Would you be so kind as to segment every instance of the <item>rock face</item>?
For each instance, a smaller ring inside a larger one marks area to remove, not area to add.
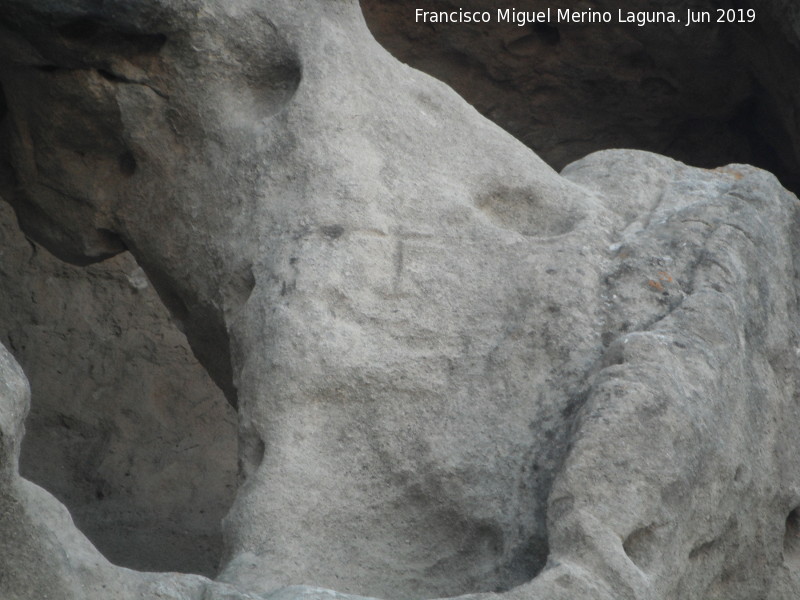
[[[220,520],[230,505],[236,484],[236,437],[234,412],[194,359],[182,335],[172,323],[141,270],[127,253],[88,268],[68,266],[22,236],[9,205],[0,204],[0,290],[0,328],[3,342],[15,353],[32,384],[33,405],[22,450],[21,473],[51,491],[66,505],[81,528],[110,560],[128,567],[214,574],[221,552]]]
[[[798,202],[771,174],[739,164],[707,172],[643,151],[611,151],[588,156],[558,174],[520,143],[481,117],[447,87],[393,60],[371,38],[355,1],[202,2],[190,7],[175,3],[4,1],[0,72],[7,107],[0,136],[3,195],[14,207],[25,232],[61,257],[83,265],[129,249],[183,329],[198,359],[237,408],[241,485],[224,523],[225,555],[217,582],[193,575],[139,573],[112,566],[80,535],[57,500],[16,474],[26,392],[18,367],[2,354],[0,588],[3,598],[318,598],[337,595],[301,585],[397,599],[475,594],[550,599],[795,597],[800,466],[792,451],[798,427]]]
[[[755,23],[719,23],[685,26],[686,9],[712,11],[713,21],[718,18],[717,7],[731,8],[730,3],[699,3],[686,0],[671,1],[635,0],[623,4],[601,0],[582,5],[560,0],[532,0],[488,6],[484,1],[361,0],[368,24],[380,42],[403,61],[446,82],[484,114],[530,146],[556,169],[593,151],[610,148],[637,148],[667,154],[693,165],[711,167],[732,162],[748,162],[775,172],[786,186],[800,191],[800,125],[796,116],[800,102],[794,92],[800,85],[800,30],[796,4],[789,1],[761,0],[745,4],[756,9]],[[415,10],[492,10],[513,6],[520,11],[596,10],[612,12],[613,22],[607,25],[567,22],[519,26],[515,23],[439,24],[415,23]],[[684,23],[643,27],[616,23],[620,6],[627,11],[675,10]]]

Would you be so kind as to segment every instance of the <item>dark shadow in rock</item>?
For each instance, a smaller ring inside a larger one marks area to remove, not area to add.
[[[623,542],[623,548],[626,554],[638,567],[644,571],[648,569],[657,553],[655,531],[657,527],[654,523],[648,526],[640,528],[631,533]]]
[[[783,551],[784,565],[791,570],[795,570],[800,569],[800,506],[791,512],[787,517],[785,530]]]
[[[2,85],[0,85],[0,121],[2,121],[7,113],[8,109],[7,103]]]
[[[214,576],[222,551],[221,518],[226,514],[236,489],[236,414],[189,349],[185,337],[174,324],[144,274],[128,253],[84,268],[64,264],[22,236],[10,207],[0,202],[0,240],[4,241],[0,267],[0,330],[3,342],[21,363],[31,383],[32,405],[23,442],[20,467],[22,475],[53,493],[69,509],[77,526],[107,558],[116,564],[139,570],[190,572]]]

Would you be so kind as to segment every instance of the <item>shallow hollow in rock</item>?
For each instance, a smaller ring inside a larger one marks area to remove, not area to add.
[[[784,564],[794,570],[800,567],[800,506],[789,514],[786,521],[786,528],[784,538],[784,548],[783,550]]]

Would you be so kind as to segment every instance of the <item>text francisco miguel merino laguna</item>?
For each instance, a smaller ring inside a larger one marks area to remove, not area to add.
[[[687,26],[697,23],[751,23],[756,20],[755,9],[715,9],[710,11],[688,10],[680,16],[672,11],[628,11],[620,9],[615,16],[611,11],[559,9],[548,9],[537,11],[522,11],[512,8],[497,9],[494,13],[490,11],[472,11],[461,9],[446,11],[428,11],[421,9],[415,9],[415,21],[419,23],[487,23],[494,21],[498,23],[514,23],[520,26],[539,23],[627,23],[643,26],[653,23],[682,23]]]

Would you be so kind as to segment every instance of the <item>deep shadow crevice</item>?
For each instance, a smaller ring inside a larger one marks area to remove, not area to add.
[[[33,252],[8,206],[0,203],[0,233],[5,245],[0,267],[0,285],[8,292],[0,298],[0,330],[5,331],[3,342],[12,350],[31,383],[32,401],[21,452],[20,471],[23,476],[48,490],[68,508],[77,526],[112,563],[138,570],[195,573],[214,577],[222,552],[221,520],[231,504],[236,487],[236,414],[199,364],[141,270],[127,253],[83,268],[65,264],[40,248]],[[121,242],[113,231],[97,230],[97,235]]]

